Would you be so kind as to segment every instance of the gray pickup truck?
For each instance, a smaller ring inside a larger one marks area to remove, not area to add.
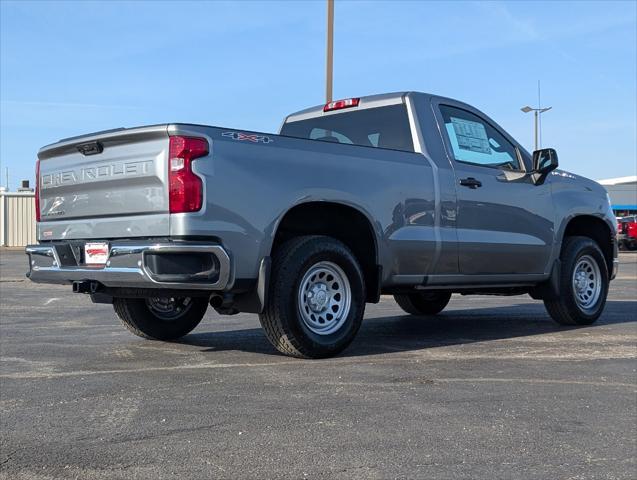
[[[616,223],[606,191],[595,182],[557,169],[557,154],[550,148],[530,154],[488,116],[471,106],[451,99],[413,91],[340,100],[288,115],[278,135],[180,123],[112,130],[66,139],[42,148],[38,153],[36,202],[38,245],[27,246],[30,279],[35,282],[70,284],[74,292],[89,294],[94,303],[111,303],[122,322],[135,334],[148,339],[175,340],[196,328],[210,305],[221,314],[257,312],[267,338],[281,353],[308,359],[338,354],[352,341],[361,324],[366,302],[378,302],[382,294],[392,294],[400,307],[410,315],[435,315],[444,309],[453,294],[527,295],[543,300],[551,317],[561,324],[580,325],[593,323],[603,311],[610,282],[617,270]]]

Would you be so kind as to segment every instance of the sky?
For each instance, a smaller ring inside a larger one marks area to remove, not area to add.
[[[0,0],[0,142],[1,184],[5,186],[5,167],[9,167],[10,189],[15,189],[21,179],[33,179],[34,160],[40,147],[66,137],[105,129],[171,122],[197,123],[276,133],[285,114],[324,102],[326,1],[208,1],[69,2]],[[334,44],[334,98],[346,98],[393,91],[416,90],[451,97],[470,103],[489,115],[529,150],[533,150],[533,117],[520,111],[520,107],[538,104],[537,82],[541,80],[541,104],[553,109],[542,116],[542,146],[557,148],[561,168],[596,179],[637,174],[637,1],[540,2],[376,1],[371,2],[336,0]]]

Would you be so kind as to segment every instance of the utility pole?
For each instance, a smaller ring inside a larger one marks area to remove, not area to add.
[[[326,62],[326,103],[332,102],[333,88],[333,34],[334,12],[334,0],[327,0],[327,29]]]
[[[529,106],[522,107],[521,110],[525,113],[534,112],[534,150],[537,150],[541,147],[539,139],[541,134],[540,130],[541,126],[540,125],[541,119],[540,115],[545,112],[551,109],[552,107],[541,108],[540,86],[540,82],[538,79],[538,107],[534,108]]]
[[[8,193],[9,189],[9,168],[7,167],[5,167],[5,182],[6,190]]]

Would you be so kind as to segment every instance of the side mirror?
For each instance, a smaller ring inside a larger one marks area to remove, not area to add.
[[[558,167],[558,157],[555,149],[549,148],[534,151],[532,157],[533,169],[532,173],[536,175],[536,184],[540,184],[543,183],[549,173]]]

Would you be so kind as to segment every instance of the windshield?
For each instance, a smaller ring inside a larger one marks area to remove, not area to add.
[[[281,129],[280,135],[330,142],[414,152],[406,106],[400,104],[359,110],[354,109],[299,121],[286,122]]]

